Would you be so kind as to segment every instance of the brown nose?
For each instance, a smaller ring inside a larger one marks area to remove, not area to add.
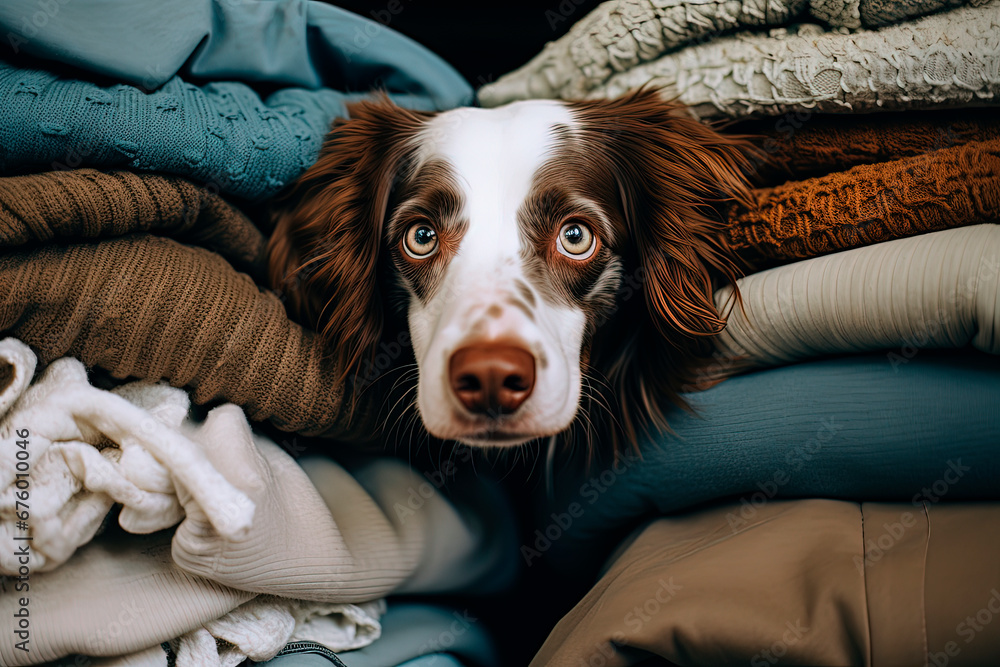
[[[530,395],[534,387],[535,365],[533,355],[523,348],[507,345],[471,345],[455,351],[450,359],[449,374],[452,389],[461,402],[473,413],[494,416],[515,411]]]

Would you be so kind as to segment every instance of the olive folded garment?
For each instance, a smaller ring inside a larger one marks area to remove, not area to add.
[[[685,515],[656,519],[635,533],[590,592],[555,627],[531,665],[556,667],[599,664],[611,667],[640,664],[652,654],[676,664],[735,665],[863,665],[874,667],[901,665],[990,665],[1000,650],[1000,573],[995,556],[1000,544],[1000,503],[938,503],[927,499],[904,503],[865,503],[812,499],[766,502],[751,506],[729,504]]]

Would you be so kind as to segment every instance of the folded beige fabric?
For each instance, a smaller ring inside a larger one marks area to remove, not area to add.
[[[65,562],[79,546],[91,540],[115,502],[123,505],[118,520],[122,527],[133,533],[150,533],[176,525],[184,515],[177,497],[178,486],[188,490],[190,508],[197,507],[219,532],[232,540],[248,532],[254,512],[254,503],[225,479],[202,452],[219,440],[235,438],[246,425],[245,419],[227,420],[224,412],[215,409],[202,426],[183,425],[189,404],[182,390],[144,383],[128,384],[114,393],[91,387],[84,366],[75,359],[64,358],[53,362],[30,388],[16,382],[3,389],[2,403],[9,403],[15,390],[22,391],[5,414],[0,414],[0,540],[13,545],[15,536],[31,537],[31,571],[48,571]],[[35,356],[23,343],[10,338],[0,341],[0,355],[9,365],[8,376],[29,378],[35,366]],[[17,574],[20,564],[14,549],[0,550],[0,574]],[[23,521],[21,510],[27,506],[30,520]],[[31,500],[23,506],[24,494]]]
[[[612,76],[651,61],[670,51],[738,29],[783,25],[794,19],[808,20],[810,16],[833,28],[880,27],[917,16],[966,4],[966,0],[743,0],[736,3],[698,0],[612,0],[603,3],[573,25],[566,35],[546,45],[543,51],[522,67],[481,88],[477,93],[481,103],[490,107],[521,99],[544,98],[580,99],[607,82]],[[565,3],[545,12],[545,16],[553,28],[577,17],[566,15]],[[983,4],[975,0],[971,4]]]
[[[893,350],[898,355],[912,355],[916,348],[960,347],[970,343],[980,350],[1000,355],[1000,225],[988,224],[936,232],[827,255],[752,274],[738,281],[744,307],[733,307],[725,330],[715,339],[718,351],[726,357],[740,359],[748,366],[773,366],[821,355],[883,349]],[[724,287],[714,294],[719,307],[732,302],[732,289]]]
[[[175,667],[237,667],[248,658],[256,662],[268,661],[291,641],[306,640],[316,642],[334,651],[354,650],[368,645],[381,636],[380,618],[385,612],[385,602],[381,600],[360,605],[312,603],[269,596],[260,596],[170,643],[176,657]],[[163,666],[167,667],[166,653],[160,652],[156,657]]]
[[[874,31],[841,34],[806,25],[769,35],[744,33],[689,48],[619,74],[591,92],[588,97],[611,98],[650,83],[665,88],[665,93],[685,104],[700,118],[736,118],[751,115],[777,115],[792,111],[859,113],[899,109],[922,109],[995,103],[1000,93],[1000,78],[992,73],[996,47],[995,36],[1000,28],[1000,2],[994,0],[979,7],[963,7]]]
[[[0,637],[0,664],[11,667],[55,660],[71,653],[112,658],[94,660],[95,665],[167,666],[166,655],[159,645],[168,640],[177,656],[175,667],[217,667],[238,665],[248,657],[259,662],[270,659],[289,642],[300,638],[318,642],[337,652],[368,645],[380,636],[384,601],[375,601],[358,605],[310,602],[242,592],[181,572],[170,560],[170,534],[163,531],[151,536],[132,536],[112,540],[100,539],[85,546],[71,561],[52,573],[29,575],[28,605],[31,622],[26,652],[13,647],[22,639]],[[18,613],[20,596],[11,584],[0,579],[0,609],[6,614]]]
[[[76,653],[92,656],[112,656],[134,653],[183,635],[223,616],[256,596],[252,592],[239,591],[187,573],[176,566],[170,557],[170,533],[162,532],[147,536],[131,535],[115,540],[96,540],[83,547],[67,562],[52,572],[29,575],[30,652],[15,649],[15,643],[23,640],[9,631],[0,634],[0,663],[7,667],[36,664]],[[0,578],[0,612],[7,619],[21,609],[13,578]]]
[[[877,27],[899,22],[908,18],[959,6],[965,4],[967,0],[809,0],[809,13],[814,17],[833,27],[856,29],[862,27]],[[972,0],[971,4],[977,4],[976,0]]]
[[[613,667],[640,664],[653,655],[679,665],[863,665],[869,667],[908,665],[991,665],[1000,653],[1000,626],[994,620],[1000,609],[1000,570],[996,565],[1000,531],[986,529],[1000,522],[1000,504],[929,504],[865,504],[817,499],[727,505],[674,518],[658,518],[631,537],[590,592],[556,626],[533,661],[531,666],[572,667],[597,664]]]
[[[322,497],[301,468],[277,445],[251,434],[247,426],[244,435],[215,440],[206,453],[232,484],[244,490],[257,507],[252,528],[244,539],[228,540],[220,536],[191,498],[182,496],[186,517],[172,537],[168,532],[91,541],[55,571],[30,574],[31,653],[14,649],[18,636],[0,633],[0,664],[11,667],[52,660],[73,653],[101,656],[129,655],[186,635],[187,667],[198,666],[210,643],[206,634],[235,644],[222,657],[243,653],[257,660],[268,659],[298,632],[315,638],[325,636],[323,628],[298,626],[289,620],[305,615],[311,617],[341,605],[373,601],[391,592],[454,592],[496,572],[496,564],[511,554],[490,539],[500,520],[483,518],[484,506],[472,496],[457,508],[423,478],[397,460],[379,459],[360,467],[357,479],[332,461],[314,458],[307,463],[314,478],[323,482]],[[213,624],[260,593],[281,596],[284,612],[268,612],[265,626],[244,623],[238,619],[259,618],[255,610],[275,607],[266,601]],[[12,579],[0,579],[0,615],[10,618],[20,607]],[[373,631],[359,628],[352,641],[372,639]],[[230,405],[214,409],[238,415],[238,409]]]
[[[648,84],[663,88],[665,96],[678,99],[700,118],[737,118],[752,115],[778,115],[789,111],[818,112],[863,112],[995,104],[1000,91],[1000,80],[995,72],[996,35],[1000,27],[1000,2],[993,0],[977,7],[963,7],[877,30],[843,34],[807,24],[773,30],[768,34],[746,32],[687,47],[646,63],[626,58],[627,67],[610,74],[603,82],[584,91],[587,98],[613,98]],[[541,72],[528,74],[527,80],[501,79],[478,93],[486,106],[529,97],[580,98],[583,89],[567,86],[567,78],[560,73],[549,85],[546,76],[556,70],[550,65]],[[598,79],[606,77],[597,66]]]
[[[603,3],[572,26],[566,35],[546,45],[543,51],[522,67],[481,88],[477,94],[482,105],[490,107],[521,99],[560,97],[564,99],[582,98],[614,74],[651,60],[688,43],[740,28],[781,25],[799,14],[807,5],[806,0],[741,0],[737,2],[706,2],[702,0],[614,0]],[[551,10],[545,14],[554,28],[567,19]]]

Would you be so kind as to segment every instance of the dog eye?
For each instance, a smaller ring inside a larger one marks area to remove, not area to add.
[[[411,225],[407,231],[403,243],[403,247],[407,255],[415,259],[423,259],[428,257],[434,253],[438,247],[438,238],[437,233],[433,227],[426,223],[422,222]]]
[[[560,229],[557,240],[557,245],[559,252],[575,260],[583,260],[589,258],[593,253],[596,247],[596,238],[587,225],[577,221],[571,221],[564,224]]]

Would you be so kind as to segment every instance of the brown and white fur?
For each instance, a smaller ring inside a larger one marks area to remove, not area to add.
[[[464,108],[433,114],[404,110],[382,96],[350,106],[350,120],[336,122],[316,164],[305,173],[279,208],[269,250],[270,281],[286,296],[289,311],[320,331],[339,360],[346,380],[361,373],[398,325],[408,329],[417,368],[415,403],[425,429],[435,437],[481,446],[508,446],[568,431],[584,407],[601,407],[602,419],[591,410],[587,423],[601,422],[633,444],[641,431],[666,428],[664,408],[697,378],[711,352],[710,340],[726,323],[711,299],[715,286],[735,281],[737,269],[723,239],[715,206],[727,199],[747,200],[748,142],[716,132],[648,89],[619,99],[581,102],[525,101],[494,109]]]

